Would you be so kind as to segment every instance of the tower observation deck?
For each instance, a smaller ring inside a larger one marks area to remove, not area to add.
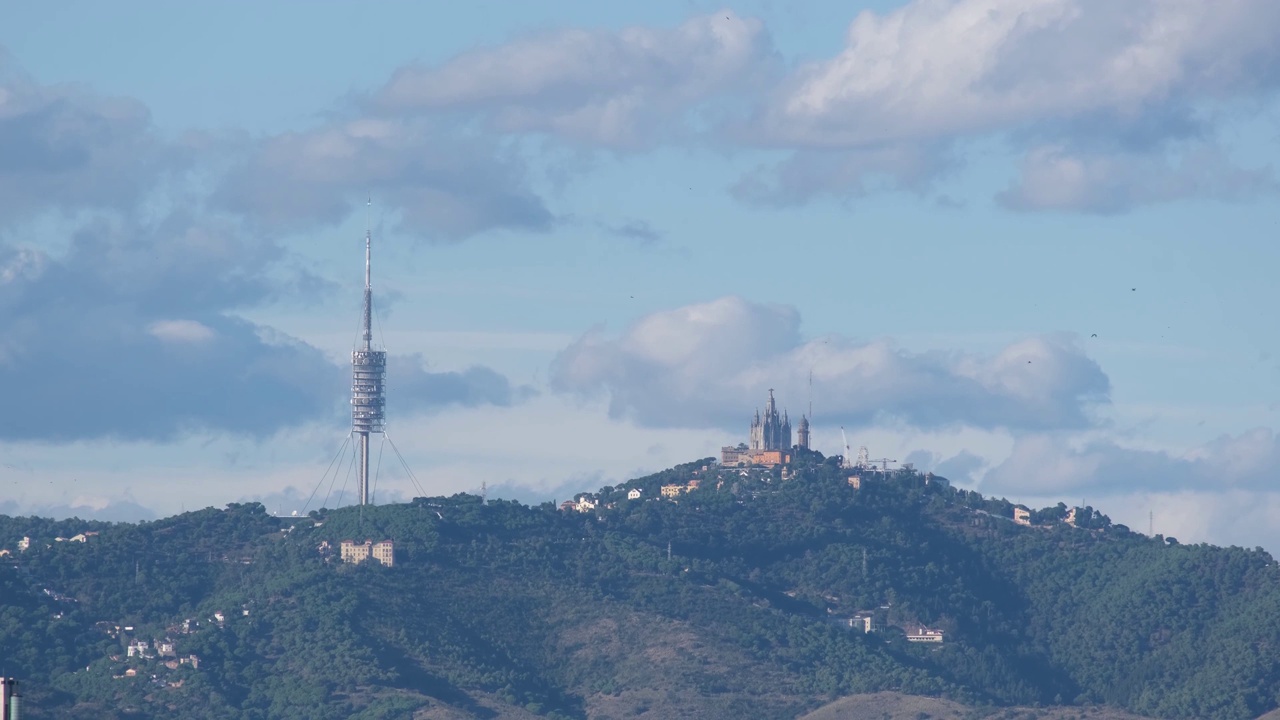
[[[381,433],[385,432],[386,366],[386,351],[374,350],[372,344],[371,234],[367,229],[365,255],[366,262],[361,345],[352,352],[352,429],[357,438],[359,451],[359,463],[357,481],[357,493],[361,506],[369,503],[369,437],[371,433]]]

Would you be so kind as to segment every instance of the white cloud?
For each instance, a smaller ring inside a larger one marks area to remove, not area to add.
[[[342,221],[373,193],[395,213],[402,228],[414,234],[434,240],[457,240],[493,228],[515,228],[534,231],[548,230],[555,220],[541,198],[528,186],[524,161],[492,140],[444,123],[410,119],[379,119],[366,117],[334,122],[318,129],[269,137],[249,147],[245,158],[222,179],[214,198],[224,207],[273,230],[301,230]]]
[[[1227,98],[1275,82],[1280,52],[1272,40],[1280,27],[1280,7],[1268,0],[1227,0],[1211,3],[1198,0],[966,0],[918,0],[885,15],[865,10],[850,24],[846,49],[836,57],[806,65],[787,83],[765,117],[768,130],[797,144],[844,146],[966,135],[1005,130],[1035,122],[1057,122],[1101,113],[1122,124],[1166,107],[1201,99]]]
[[[604,393],[609,397],[611,416],[632,418],[649,426],[732,427],[764,397],[766,388],[778,388],[780,400],[798,410],[807,393],[808,374],[827,416],[852,425],[890,419],[923,428],[965,424],[985,428],[1050,428],[1087,426],[1091,407],[1106,400],[1110,385],[1105,373],[1068,338],[1032,338],[1009,345],[993,357],[944,352],[913,354],[899,349],[885,339],[860,344],[839,336],[802,341],[799,315],[793,308],[753,304],[733,296],[709,302],[645,316],[614,339],[597,330],[588,333],[559,355],[553,363],[552,386],[557,390],[588,395]]]
[[[29,412],[0,415],[0,438],[24,438],[60,442],[97,437],[171,439],[202,430],[260,434],[312,420],[340,416],[348,386],[345,361],[333,363],[317,349],[273,329],[248,322],[233,312],[241,306],[258,304],[294,286],[311,287],[307,275],[282,266],[279,246],[258,240],[233,223],[206,223],[179,211],[146,223],[132,218],[86,223],[58,255],[0,244],[0,268],[6,268],[6,282],[0,284],[0,317],[6,321],[0,340],[0,394]],[[396,355],[390,359],[391,385],[399,391],[398,407],[409,413],[458,404],[518,402],[528,395],[494,370],[476,365],[460,371],[428,372],[419,358]]]
[[[202,323],[192,320],[160,320],[150,324],[147,331],[159,340],[178,343],[202,343],[214,339],[215,331]]]
[[[1280,49],[1272,40],[1280,31],[1280,6],[1269,0],[1130,0],[917,0],[889,13],[861,12],[849,27],[845,49],[834,57],[804,64],[766,95],[753,121],[740,132],[754,143],[798,152],[792,159],[754,172],[737,188],[740,198],[776,204],[803,201],[825,194],[856,196],[881,187],[922,191],[966,141],[998,136],[1026,155],[1022,178],[1001,200],[1017,208],[1115,212],[1137,205],[1193,196],[1228,198],[1249,195],[1274,184],[1269,171],[1235,169],[1214,143],[1214,132],[1256,94],[1272,92],[1280,79]]]
[[[72,211],[84,208],[113,209],[134,204],[158,183],[164,173],[184,167],[189,160],[181,146],[164,142],[152,125],[148,108],[131,98],[101,96],[76,85],[41,85],[27,75],[9,54],[0,49],[0,226],[24,219],[50,208]]]
[[[1181,453],[1121,445],[1111,438],[1098,435],[1031,434],[1016,438],[1010,455],[986,474],[981,483],[982,490],[1035,494],[1088,493],[1117,494],[1141,489],[1164,492],[1190,490],[1208,491],[1265,489],[1271,487],[1280,468],[1280,440],[1271,429],[1259,427],[1234,436],[1225,435],[1203,445]]]
[[[746,82],[759,82],[772,52],[761,21],[742,17],[727,9],[710,14],[691,18],[675,28],[628,27],[619,31],[567,29],[514,40],[503,45],[463,53],[438,68],[411,66],[400,69],[374,98],[378,109],[399,113],[456,110],[478,112],[490,118],[493,128],[504,133],[548,133],[564,138],[612,147],[643,146],[669,132],[677,132],[686,112],[713,97],[743,89]]]
[[[1115,152],[1075,152],[1060,144],[1033,147],[1025,155],[1019,179],[998,198],[1007,207],[1022,210],[1079,210],[1104,213],[1121,211],[1136,206],[1191,197],[1241,198],[1275,190],[1276,184],[1269,170],[1246,170],[1235,167],[1216,149],[1205,146],[1194,148],[1175,160],[1165,153]]]

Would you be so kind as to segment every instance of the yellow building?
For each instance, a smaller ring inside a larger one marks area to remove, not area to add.
[[[1024,508],[1015,507],[1013,512],[1014,516],[1014,522],[1020,525],[1029,526],[1031,525],[1030,516],[1030,511]]]
[[[671,484],[669,485],[665,485],[661,487],[661,493],[662,497],[670,498],[671,497],[677,497],[686,490],[684,485]]]
[[[785,464],[790,462],[790,454],[779,450],[766,450],[764,451],[758,451],[752,454],[752,464],[770,467]]]
[[[394,563],[394,549],[392,540],[386,540],[376,543],[370,540],[359,543],[349,540],[343,540],[340,546],[340,554],[343,562],[357,564],[371,558],[390,568]]]

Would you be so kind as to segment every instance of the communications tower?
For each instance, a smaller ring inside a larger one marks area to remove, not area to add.
[[[374,433],[385,433],[385,403],[386,351],[372,349],[371,233],[367,228],[365,254],[365,281],[363,301],[362,336],[361,345],[352,352],[352,429],[357,438],[359,455],[357,490],[360,506],[369,503],[369,436]]]
[[[0,720],[19,720],[20,714],[21,697],[18,692],[18,681],[12,678],[0,677]]]

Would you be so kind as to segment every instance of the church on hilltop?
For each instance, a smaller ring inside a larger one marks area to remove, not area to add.
[[[792,443],[792,428],[785,410],[779,413],[775,403],[774,392],[771,388],[763,416],[758,409],[751,424],[748,444],[721,447],[721,461],[724,466],[760,465],[769,467],[789,463],[791,459]],[[802,416],[797,429],[797,447],[809,449],[809,419]]]
[[[792,448],[791,437],[791,427],[785,409],[780,417],[777,411],[772,389],[770,389],[763,420],[758,409],[751,425],[749,449],[755,451],[771,451],[775,450],[788,451]]]

